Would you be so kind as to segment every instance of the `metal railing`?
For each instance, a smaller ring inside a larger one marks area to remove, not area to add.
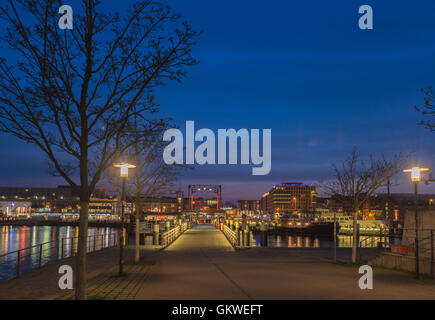
[[[161,234],[161,244],[163,248],[167,247],[168,246],[173,242],[183,233],[188,229],[190,228],[190,226],[188,222],[184,222],[165,232]]]
[[[412,228],[407,228],[402,230],[404,234],[383,234],[376,236],[368,236],[357,242],[359,246],[358,251],[359,261],[361,261],[361,248],[366,247],[374,247],[383,248],[385,252],[389,252],[400,255],[407,256],[416,256],[416,243],[415,239],[416,231]],[[427,273],[434,277],[435,275],[435,229],[419,229],[418,244],[419,263],[426,265]]]
[[[419,229],[418,232],[419,233],[418,240],[418,261],[420,265],[419,274],[422,268],[422,264],[429,264],[428,272],[431,277],[435,277],[435,229]],[[407,229],[408,233],[406,235],[408,247],[412,248],[411,252],[407,252],[404,254],[411,255],[409,254],[416,256],[416,248],[415,229]]]
[[[29,271],[40,268],[48,263],[77,255],[78,247],[78,237],[67,237],[38,244],[28,247],[13,251],[0,255],[0,282],[6,280],[18,277],[22,274]],[[116,233],[107,233],[88,236],[87,247],[87,253],[99,251],[105,248],[116,246],[119,244],[119,238]]]
[[[240,244],[239,233],[233,230],[228,226],[224,224],[221,224],[221,227],[220,227],[223,233],[226,237],[232,246],[235,247],[239,245]]]

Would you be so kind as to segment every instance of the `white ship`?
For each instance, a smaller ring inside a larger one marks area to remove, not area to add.
[[[345,214],[341,212],[336,212],[334,217],[334,213],[326,209],[316,211],[317,215],[316,217],[319,221],[328,222],[334,222],[334,219],[339,223],[339,234],[349,235],[353,234],[353,216],[349,214]],[[381,220],[362,220],[358,219],[356,224],[359,224],[360,235],[376,235],[385,234],[389,234],[389,226],[387,221]]]

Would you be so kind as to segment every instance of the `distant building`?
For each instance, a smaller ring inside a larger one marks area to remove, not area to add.
[[[218,199],[214,197],[214,198],[195,197],[192,201],[192,199],[184,198],[184,210],[195,210],[199,211],[204,210],[216,210],[219,206],[223,207],[224,206],[222,198],[218,201]]]
[[[249,214],[247,215],[257,214],[261,209],[260,204],[260,200],[238,200],[238,204],[237,207],[239,211],[239,214]]]
[[[311,212],[315,210],[316,206],[316,189],[314,185],[294,182],[276,184],[271,190],[263,195],[261,200],[261,208],[264,213],[281,213],[304,212]]]
[[[405,221],[405,213],[408,211],[413,211],[415,207],[414,200],[414,194],[410,193],[392,193],[389,195],[384,193],[380,193],[375,196],[370,198],[369,202],[371,209],[375,209],[382,210],[384,214],[383,215],[382,219],[390,221]],[[419,210],[435,210],[435,194],[418,194],[418,206]]]
[[[31,214],[31,202],[27,201],[17,200],[19,201],[0,201],[0,217],[29,217]]]
[[[70,186],[59,186],[54,188],[12,187],[0,187],[0,210],[8,215],[45,214],[52,214],[56,213],[63,214],[77,214],[80,210],[80,199],[78,193]],[[113,214],[115,205],[117,202],[115,198],[106,196],[105,190],[101,188],[97,188],[92,195],[90,199],[89,210],[90,214],[98,213],[99,214]]]
[[[59,186],[55,188],[42,188],[38,187],[34,188],[30,187],[0,187],[0,199],[23,199],[30,200],[46,198],[67,198],[78,197],[78,193],[74,192],[72,187],[68,186]]]
[[[178,212],[179,206],[179,202],[177,198],[167,197],[163,197],[155,196],[153,197],[146,197],[142,198],[143,203],[143,207],[142,210],[146,212],[165,213],[171,213]]]

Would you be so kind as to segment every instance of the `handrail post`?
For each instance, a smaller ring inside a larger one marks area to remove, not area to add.
[[[17,253],[17,264],[16,277],[19,277],[20,275],[20,266],[21,254],[21,250],[18,250]]]
[[[39,249],[39,268],[41,268],[42,260],[42,248],[43,244],[40,244]]]
[[[431,244],[430,243],[431,253],[431,258],[430,263],[431,263],[430,267],[431,277],[434,278],[434,230],[432,230],[434,229],[430,230],[431,234],[430,236],[430,240]]]

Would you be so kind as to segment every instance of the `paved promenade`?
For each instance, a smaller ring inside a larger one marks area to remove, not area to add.
[[[331,264],[331,249],[314,249],[256,248],[240,250],[234,250],[221,232],[208,226],[200,226],[187,231],[169,247],[159,252],[144,254],[143,261],[139,264],[126,264],[127,277],[117,277],[116,259],[108,250],[99,257],[90,255],[90,271],[88,289],[90,299],[321,299],[435,299],[435,280],[415,280],[411,274],[377,268],[374,269],[374,290],[361,290],[358,286],[358,268],[354,266]],[[54,273],[48,273],[43,269],[35,271],[41,278],[24,274],[21,279],[13,280],[0,285],[0,298],[69,299],[73,297],[73,292],[63,292],[56,288],[58,276]],[[16,289],[19,284],[23,290],[23,280],[28,288],[19,294]],[[339,250],[339,257],[349,255],[349,249]],[[48,277],[45,287],[51,287],[41,290],[43,278]],[[3,293],[6,286],[11,290],[9,297]]]

